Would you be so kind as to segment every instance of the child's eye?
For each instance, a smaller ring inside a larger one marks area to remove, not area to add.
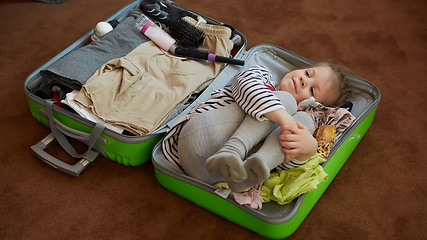
[[[310,77],[310,74],[308,70],[305,70],[305,75],[308,77]]]
[[[314,95],[314,89],[312,88],[310,88],[310,92],[313,97]]]

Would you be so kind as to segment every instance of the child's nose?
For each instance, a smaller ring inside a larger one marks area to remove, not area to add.
[[[306,81],[304,77],[301,77],[300,81],[302,89],[303,88],[306,86]]]
[[[303,88],[307,87],[310,83],[310,79],[304,76],[303,77],[302,76],[300,80],[301,84],[302,89]]]

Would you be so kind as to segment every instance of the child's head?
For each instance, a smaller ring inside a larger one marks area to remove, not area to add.
[[[302,69],[297,69],[286,74],[282,79],[279,86],[280,90],[289,92],[294,97],[298,103],[310,97],[314,97],[319,102],[326,106],[340,106],[344,104],[350,92],[347,79],[342,71],[338,66],[328,63],[319,63],[314,66]]]

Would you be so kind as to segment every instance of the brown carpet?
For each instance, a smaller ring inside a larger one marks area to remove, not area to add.
[[[372,126],[329,187],[298,229],[289,239],[427,239],[426,222],[427,211],[426,166],[426,108],[422,107],[426,102],[427,38],[427,1],[361,0],[334,1],[326,0],[288,1],[267,0],[259,1],[233,0],[200,1],[178,0],[174,2],[236,27],[248,38],[248,49],[258,44],[267,43],[278,45],[311,59],[335,62],[349,67],[355,75],[365,78],[380,88],[382,97]],[[263,239],[259,235],[226,220],[168,191],[156,181],[151,162],[139,167],[126,167],[103,158],[96,160],[78,179],[56,171],[36,158],[29,148],[49,133],[48,128],[42,125],[30,115],[24,90],[24,80],[31,72],[61,51],[103,20],[132,0],[69,0],[62,4],[52,5],[26,0],[0,2],[0,62],[4,64],[0,73],[1,134],[0,155],[0,239],[241,239]],[[65,154],[53,146],[50,152],[64,158]]]

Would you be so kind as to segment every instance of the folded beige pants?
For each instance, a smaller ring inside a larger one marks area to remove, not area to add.
[[[191,95],[199,91],[214,79],[224,66],[220,63],[196,61],[176,56],[162,50],[151,41],[140,45],[124,57],[112,60],[103,65],[85,84],[75,98],[76,102],[108,123],[120,126],[137,135],[144,135],[153,131],[161,125],[177,104],[186,102]],[[230,41],[231,30],[226,27],[208,24],[201,24],[197,26],[205,33],[205,40],[201,47],[211,53],[222,56],[228,56],[234,44]]]

